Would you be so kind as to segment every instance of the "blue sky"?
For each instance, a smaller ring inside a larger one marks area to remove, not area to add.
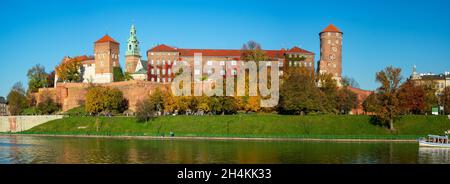
[[[440,0],[415,1],[409,0],[377,0],[295,1],[185,1],[109,1],[103,0],[55,1],[45,0],[37,1],[3,0],[0,9],[0,74],[0,96],[6,96],[13,84],[18,81],[27,82],[26,73],[29,68],[38,63],[44,65],[47,71],[51,70],[59,63],[63,56],[93,55],[93,42],[107,33],[121,43],[121,56],[120,61],[123,67],[126,41],[131,22],[134,22],[137,28],[142,52],[160,43],[187,48],[229,48],[239,49],[247,40],[254,40],[260,43],[264,49],[272,49],[289,48],[297,45],[316,54],[316,61],[319,57],[319,32],[332,22],[344,32],[343,51],[343,74],[355,78],[363,89],[375,89],[378,85],[375,81],[375,73],[390,65],[401,67],[405,78],[409,76],[414,63],[420,72],[429,72],[440,73],[450,69],[450,0]]]

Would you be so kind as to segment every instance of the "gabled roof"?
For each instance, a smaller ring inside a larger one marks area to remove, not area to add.
[[[147,51],[162,52],[173,52],[177,51],[177,49],[173,47],[168,46],[164,44],[159,44],[161,45],[158,45]]]
[[[329,26],[324,29],[321,33],[326,32],[337,32],[342,33],[337,27],[332,24],[329,25]]]
[[[107,34],[101,38],[94,43],[101,43],[108,42],[119,43],[116,41],[108,35]]]
[[[294,47],[288,50],[287,52],[301,53],[305,53],[312,54],[312,52],[307,51],[296,46],[294,46]]]

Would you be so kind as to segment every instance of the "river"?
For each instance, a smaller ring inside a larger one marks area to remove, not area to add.
[[[282,163],[291,164],[313,163],[340,164],[364,163],[373,164],[405,163],[410,164],[423,164],[427,163],[440,164],[450,164],[450,149],[440,148],[419,148],[417,143],[411,142],[329,142],[307,141],[275,141],[233,140],[154,140],[111,138],[50,137],[17,135],[17,136],[0,135],[0,164],[33,163],[141,163],[179,163],[183,164],[198,163],[228,163],[251,164],[265,163],[274,164]]]

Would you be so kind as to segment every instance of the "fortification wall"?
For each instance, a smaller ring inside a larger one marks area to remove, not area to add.
[[[166,83],[160,83],[145,81],[133,80],[131,81],[117,82],[102,84],[94,84],[96,85],[105,86],[118,89],[123,92],[124,97],[128,100],[128,105],[130,110],[135,111],[136,109],[136,104],[138,101],[143,99],[150,94],[156,89],[158,88],[164,91],[170,88],[170,84]],[[79,106],[83,104],[85,100],[85,96],[87,92],[88,87],[92,85],[87,83],[57,83],[56,86],[51,93],[54,97],[55,101],[61,105],[63,112],[68,110]],[[42,96],[42,93],[49,92],[45,90],[40,90],[36,96]],[[40,99],[37,99],[39,103]]]

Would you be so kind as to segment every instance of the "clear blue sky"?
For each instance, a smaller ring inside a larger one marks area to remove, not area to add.
[[[26,72],[32,66],[39,63],[45,66],[47,71],[51,70],[59,63],[63,56],[93,55],[93,42],[107,33],[121,43],[121,56],[120,61],[123,67],[126,41],[131,23],[135,23],[141,43],[141,50],[145,51],[156,44],[161,43],[187,48],[240,48],[245,41],[254,40],[260,43],[264,49],[276,49],[291,47],[297,45],[316,54],[316,61],[319,57],[319,32],[332,22],[344,32],[343,61],[343,73],[356,79],[364,89],[375,89],[378,85],[375,81],[375,73],[388,65],[392,65],[403,68],[403,77],[408,77],[415,63],[419,71],[439,73],[450,69],[450,0],[440,0],[415,1],[409,0],[373,0],[299,1],[191,1],[106,1],[101,0],[53,1],[43,0],[37,1],[3,0],[0,9],[0,64],[0,96],[6,96],[13,84],[18,81],[27,84]]]

